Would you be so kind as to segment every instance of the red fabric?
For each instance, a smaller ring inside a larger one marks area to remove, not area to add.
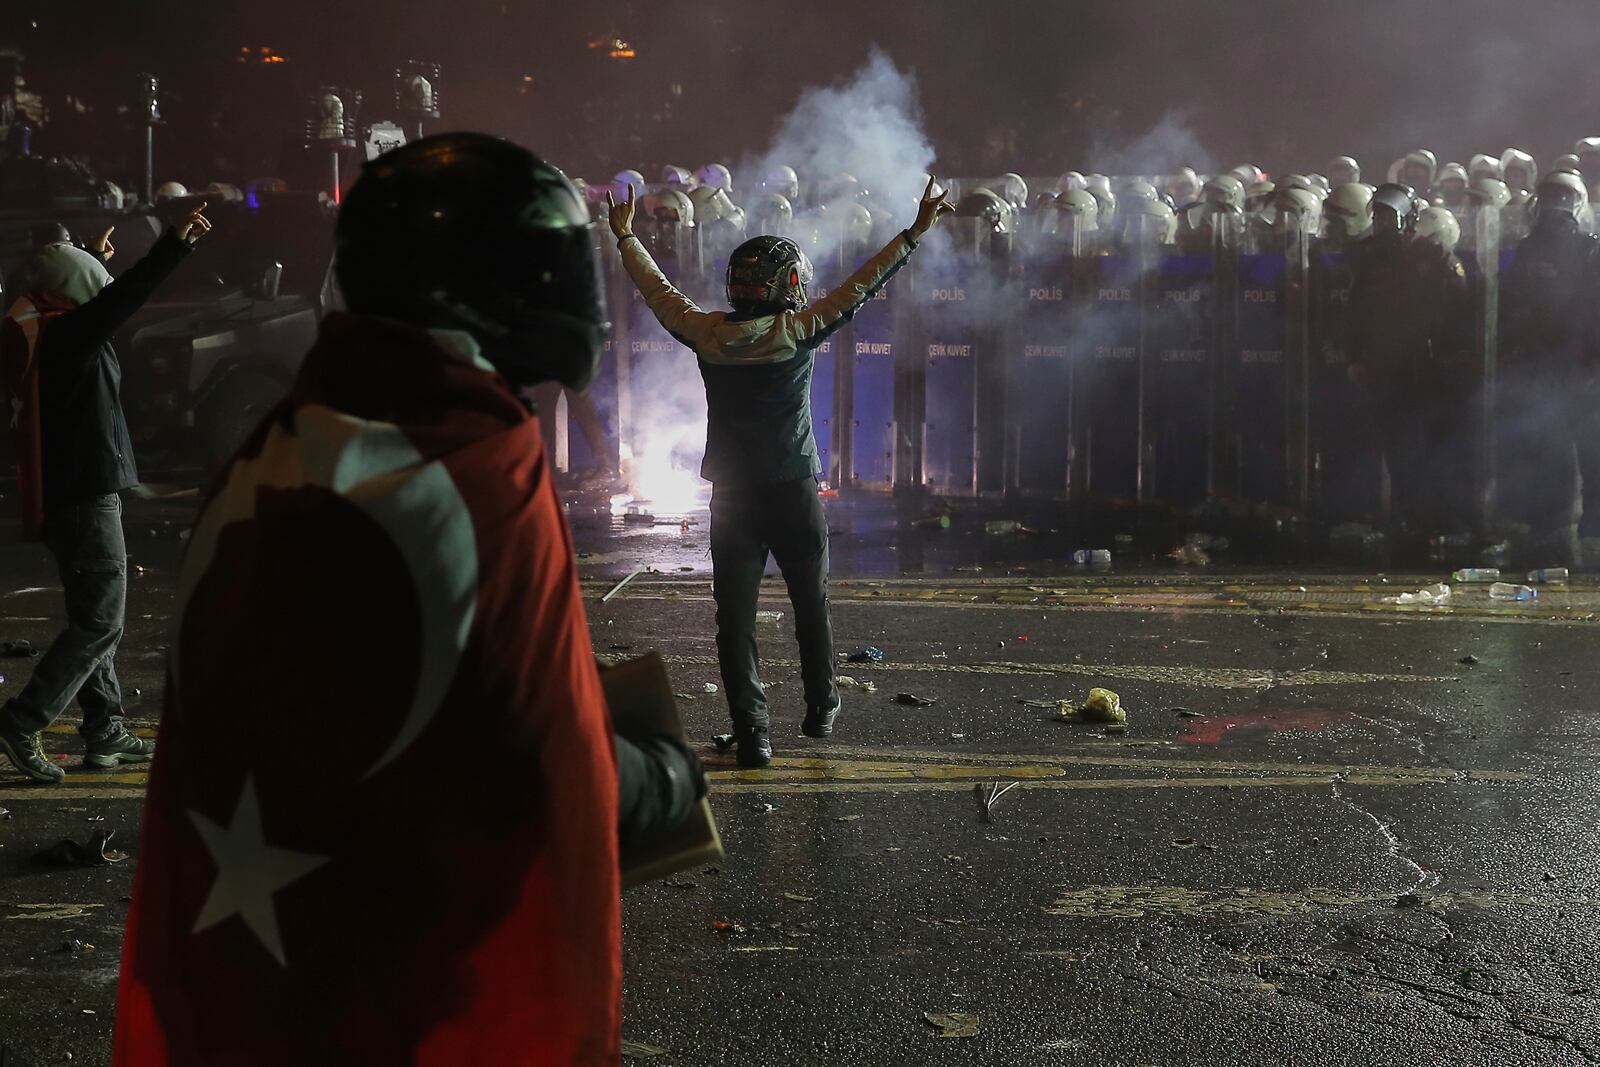
[[[17,301],[0,322],[0,396],[4,402],[4,416],[10,431],[24,540],[35,541],[42,540],[44,512],[41,432],[42,418],[39,388],[38,340],[49,321],[72,307],[71,303],[40,293],[32,293]],[[23,327],[18,316],[28,318],[28,329]]]
[[[238,506],[241,493],[253,494],[254,517],[222,527],[209,568],[195,558],[206,516],[196,525],[181,587],[186,588],[144,818],[121,976],[114,1059],[115,1064],[614,1064],[619,1061],[621,964],[615,770],[610,731],[577,584],[571,541],[553,489],[539,429],[498,377],[447,358],[424,333],[392,322],[331,315],[291,394],[235,460],[206,510]],[[370,776],[365,773],[390,745],[418,687],[425,604],[399,548],[368,512],[333,490],[250,476],[251,460],[281,471],[289,454],[310,469],[321,456],[304,423],[322,406],[396,426],[426,460],[442,464],[470,514],[479,567],[471,629],[438,712],[416,742]],[[221,871],[192,813],[229,828],[247,778],[253,783],[266,844],[327,859],[270,897],[285,959],[281,964],[238,913],[193,933]]]

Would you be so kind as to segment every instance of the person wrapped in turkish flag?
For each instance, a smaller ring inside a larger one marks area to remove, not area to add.
[[[179,582],[177,624],[125,945],[113,1062],[120,1064],[616,1064],[620,1054],[619,840],[679,821],[704,790],[697,762],[658,738],[635,745],[612,736],[577,584],[574,555],[538,427],[512,389],[544,375],[584,385],[604,322],[561,295],[538,290],[541,276],[581,290],[593,268],[582,205],[558,171],[509,143],[476,135],[438,135],[379,158],[349,195],[339,225],[339,276],[354,314],[330,314],[292,389],[226,468],[193,530]],[[403,278],[410,241],[429,244],[438,261]],[[438,212],[450,225],[412,233]]]

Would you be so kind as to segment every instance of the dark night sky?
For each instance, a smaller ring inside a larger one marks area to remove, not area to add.
[[[1600,133],[1600,63],[1595,62],[1592,0],[1405,0],[1256,4],[1165,0],[864,3],[859,0],[816,0],[802,5],[699,0],[676,4],[615,3],[578,6],[494,0],[252,0],[0,0],[0,43],[25,49],[29,83],[54,95],[75,89],[97,110],[58,133],[63,149],[91,143],[99,156],[126,141],[107,109],[140,67],[162,74],[170,91],[167,159],[192,169],[267,166],[303,112],[299,102],[319,80],[363,87],[372,101],[389,99],[388,69],[407,57],[442,62],[446,125],[487,129],[523,140],[576,173],[608,175],[619,167],[733,158],[758,150],[804,86],[832,81],[858,67],[875,44],[918,78],[928,129],[944,173],[1047,172],[1095,167],[1091,147],[1116,151],[1169,114],[1223,167],[1250,157],[1273,170],[1318,169],[1336,152],[1357,154],[1371,174],[1419,143],[1455,160],[1517,143],[1546,162],[1578,136]],[[269,45],[292,60],[279,68],[246,71],[232,61],[241,45]],[[602,60],[583,43],[607,34],[626,37],[640,53],[629,65]],[[188,180],[245,176],[185,174]]]

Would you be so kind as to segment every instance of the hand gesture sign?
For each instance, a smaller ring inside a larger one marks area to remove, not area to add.
[[[948,190],[941,190],[935,195],[935,178],[930,173],[926,188],[919,204],[917,216],[910,229],[913,239],[919,239],[926,234],[943,215],[953,213],[955,209],[948,201]]]
[[[110,239],[115,227],[108,227],[93,245],[91,250],[101,257],[103,261],[109,261],[115,253],[115,249]]]
[[[203,214],[206,204],[200,203],[193,207],[182,221],[175,228],[179,237],[191,245],[211,231],[211,225]]]
[[[635,189],[631,182],[628,186],[628,199],[620,204],[616,202],[611,190],[606,191],[610,226],[615,237],[620,240],[631,235],[631,229],[635,213]]]

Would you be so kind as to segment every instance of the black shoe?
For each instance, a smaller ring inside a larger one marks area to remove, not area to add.
[[[755,769],[767,767],[771,763],[772,751],[767,726],[757,727],[735,727],[737,749],[736,762],[740,769]]]
[[[120,762],[146,762],[153,758],[154,741],[138,738],[119,725],[113,732],[97,740],[87,742],[84,760],[85,765],[98,768],[113,768]]]
[[[61,783],[66,776],[64,771],[43,752],[40,732],[25,734],[18,732],[8,723],[0,721],[0,754],[4,754],[18,771],[36,781],[51,784]]]
[[[828,708],[809,707],[801,728],[803,735],[814,738],[826,738],[832,735],[834,722],[842,705],[841,701]]]

